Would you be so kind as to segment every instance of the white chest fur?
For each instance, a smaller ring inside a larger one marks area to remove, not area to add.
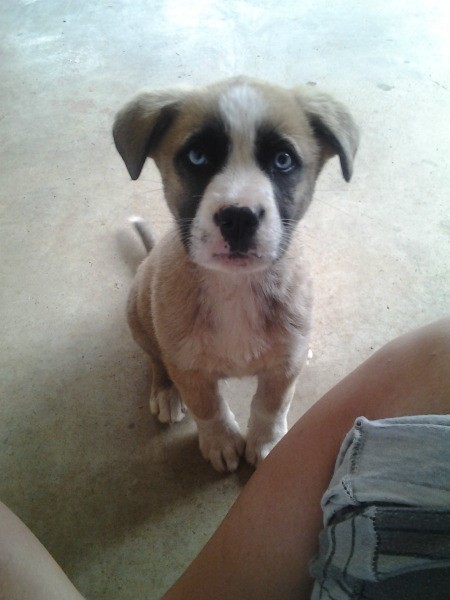
[[[229,275],[224,277],[222,272],[218,277],[214,277],[221,283],[212,282],[208,285],[207,300],[209,307],[211,322],[211,334],[214,339],[213,343],[219,354],[223,354],[229,361],[248,362],[257,358],[268,348],[269,342],[265,333],[266,328],[267,304],[262,293],[261,284],[256,277]]]
[[[190,334],[179,344],[176,358],[179,366],[185,368],[205,368],[220,372],[228,376],[250,374],[249,369],[270,347],[272,342],[270,333],[273,328],[268,326],[270,315],[270,282],[264,280],[262,274],[242,275],[210,272],[201,282],[202,290],[196,321]]]

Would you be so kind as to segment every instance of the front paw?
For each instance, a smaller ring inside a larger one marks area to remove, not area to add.
[[[240,432],[239,427],[233,415],[230,411],[226,418],[220,418],[203,421],[197,420],[199,435],[199,442],[200,450],[204,458],[210,462],[216,471],[223,472],[233,472],[238,468],[241,456],[243,456],[245,447],[245,441]]]
[[[255,466],[261,463],[275,446],[287,432],[287,423],[284,417],[283,418],[267,421],[256,419],[250,421],[246,447],[245,457],[247,462]]]
[[[161,389],[151,396],[150,401],[150,408],[151,414],[157,417],[160,422],[165,423],[173,423],[181,421],[184,417],[187,410],[182,402],[178,391],[174,385],[170,386],[170,387]]]

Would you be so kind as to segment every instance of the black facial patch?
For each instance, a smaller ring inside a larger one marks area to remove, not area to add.
[[[301,179],[302,175],[302,160],[292,143],[283,136],[274,126],[264,125],[259,128],[256,138],[255,156],[259,167],[268,175],[271,180],[281,219],[285,228],[289,228],[297,214],[297,209],[294,196],[296,187]]]
[[[230,151],[231,145],[230,138],[224,124],[220,119],[216,118],[206,124],[192,135],[176,154],[174,160],[175,169],[184,183],[185,194],[180,210],[179,224],[183,242],[187,247],[189,240],[190,228],[205,190],[211,179],[225,167]]]

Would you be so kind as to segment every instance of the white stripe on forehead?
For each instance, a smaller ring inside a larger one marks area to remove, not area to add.
[[[243,83],[235,86],[225,92],[221,97],[219,101],[219,109],[226,124],[229,126],[232,139],[239,140],[240,143],[245,142],[249,149],[253,148],[255,140],[255,135],[257,128],[262,122],[266,108],[266,103],[259,91],[247,84]]]

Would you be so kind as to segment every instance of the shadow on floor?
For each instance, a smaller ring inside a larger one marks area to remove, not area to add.
[[[44,358],[30,355],[21,370],[10,374],[9,398],[16,401],[6,418],[4,430],[8,433],[2,444],[0,498],[23,519],[70,575],[81,559],[85,564],[87,555],[100,553],[106,547],[120,542],[148,521],[155,523],[168,517],[179,504],[188,502],[198,491],[221,483],[222,478],[200,456],[194,422],[189,416],[181,423],[170,427],[158,424],[149,413],[147,400],[149,389],[149,370],[146,358],[123,331],[103,331],[91,324],[88,339],[82,333],[74,339],[60,341],[60,348]],[[226,484],[237,495],[239,489],[250,477],[252,470],[244,465],[237,473],[225,478]]]

